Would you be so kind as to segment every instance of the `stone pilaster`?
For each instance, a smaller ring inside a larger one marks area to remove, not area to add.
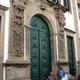
[[[26,1],[27,0],[11,0],[10,15],[10,30],[9,34],[10,32],[9,43],[9,56],[8,61],[13,61],[17,60],[18,61],[23,60],[24,52],[24,46],[23,48],[24,44],[24,36],[23,38],[24,34],[24,12]]]
[[[27,0],[11,0],[10,11],[10,30],[9,35],[10,33],[9,38],[9,50],[8,59],[6,63],[4,64],[6,68],[6,80],[28,80],[30,79],[29,75],[30,77],[30,72],[29,74],[30,70],[30,65],[29,67],[30,63],[28,61],[27,63],[27,59],[25,62],[24,55],[24,11],[26,4]]]
[[[57,22],[57,26],[58,40],[58,53],[59,61],[64,61],[66,57],[65,52],[65,45],[64,32],[65,21],[64,12],[64,7],[60,5],[59,4],[56,8],[55,6],[56,12],[55,14]]]

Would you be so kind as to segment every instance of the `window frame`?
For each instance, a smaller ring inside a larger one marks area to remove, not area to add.
[[[74,76],[76,75],[76,66],[75,55],[75,51],[74,47],[75,49],[74,44],[74,37],[68,35],[66,36],[67,38],[67,49],[68,53],[66,54],[68,54],[68,58],[69,68],[69,73]],[[72,59],[72,60],[71,61],[71,59]]]
[[[53,2],[53,4],[59,4],[59,0],[52,0]]]
[[[63,0],[64,7],[65,7],[67,11],[70,11],[70,0]]]
[[[73,37],[73,43],[74,43],[74,55],[75,55],[75,62],[77,64],[77,55],[76,54],[78,53],[76,52],[76,32],[66,28],[64,28],[65,29],[64,34],[65,34],[65,53],[66,53],[66,60],[69,63],[69,57],[68,57],[68,44],[67,44],[67,36]],[[69,73],[69,67],[68,67],[68,71],[67,71]],[[76,70],[78,70],[76,69]],[[77,68],[77,67],[76,67]]]

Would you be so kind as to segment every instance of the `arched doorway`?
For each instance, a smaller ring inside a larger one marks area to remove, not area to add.
[[[30,46],[31,58],[31,80],[46,80],[46,79],[52,68],[51,67],[51,50],[50,37],[50,33],[48,25],[44,19],[41,18],[43,17],[37,16],[33,16],[30,23],[31,27],[30,32],[31,30],[30,35],[30,44],[31,48]]]

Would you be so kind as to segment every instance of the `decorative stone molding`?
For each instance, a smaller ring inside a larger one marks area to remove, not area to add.
[[[41,1],[40,8],[42,10],[46,10],[46,5],[44,1],[42,3]]]
[[[8,11],[8,7],[4,6],[0,4],[0,10],[6,11],[7,9]]]
[[[24,53],[24,46],[23,48],[24,44],[23,46],[24,42],[24,36],[23,38],[24,34],[24,11],[27,0],[11,0],[11,8],[10,6],[11,10],[10,8],[11,12],[9,13],[13,13],[11,15],[10,30],[10,35],[9,42],[10,40],[9,49],[9,56],[13,57],[17,56],[15,57],[23,57]]]
[[[58,53],[59,59],[61,61],[65,60],[66,57],[65,52],[65,46],[64,33],[65,20],[64,13],[65,10],[63,6],[59,5],[56,7],[55,8],[55,12],[56,10],[55,16],[57,20],[58,30],[58,51],[59,55]]]
[[[15,6],[15,7],[24,9],[25,8],[26,0],[12,0],[13,6]]]

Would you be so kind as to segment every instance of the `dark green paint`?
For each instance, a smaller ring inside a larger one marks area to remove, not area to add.
[[[69,70],[70,74],[74,76],[75,74],[76,76],[76,65],[75,61],[74,48],[73,37],[67,36],[68,48],[68,52],[69,64]]]
[[[50,40],[50,34],[49,29],[47,24],[42,18],[38,16],[34,16],[31,21],[30,26],[31,24],[31,30],[30,28],[31,32],[31,39],[30,37],[31,41],[31,79],[34,80],[46,80],[47,76],[51,70],[51,55]]]

